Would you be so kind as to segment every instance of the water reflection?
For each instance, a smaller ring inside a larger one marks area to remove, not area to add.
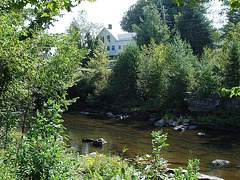
[[[210,175],[214,175],[222,178],[231,180],[240,179],[240,158],[239,154],[240,150],[239,133],[215,131],[201,131],[202,132],[206,133],[207,137],[202,137],[196,136],[200,131],[187,131],[183,133],[176,132],[171,128],[169,129],[165,128],[164,133],[168,132],[168,138],[167,143],[171,145],[163,150],[163,157],[169,161],[170,167],[174,168],[180,166],[186,167],[188,159],[200,159],[200,166],[201,172]],[[106,153],[121,154],[124,148],[130,149],[124,153],[124,156],[129,157],[134,157],[138,155],[150,154],[152,152],[151,139],[151,131],[155,130],[159,130],[158,128],[145,126],[144,124],[140,126],[136,123],[129,121],[125,121],[114,119],[93,119],[82,116],[81,114],[64,114],[64,124],[67,128],[66,132],[70,139],[70,145],[82,154],[88,154],[97,150],[100,153]],[[92,143],[82,143],[83,138],[97,139],[102,138],[109,142],[102,148],[94,148]],[[231,161],[231,165],[227,167],[213,167],[211,162],[216,159],[222,159]]]

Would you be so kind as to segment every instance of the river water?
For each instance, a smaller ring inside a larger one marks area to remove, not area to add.
[[[168,160],[169,168],[175,168],[181,166],[186,168],[188,159],[200,159],[200,172],[204,174],[215,176],[228,180],[240,180],[240,134],[236,132],[198,130],[186,131],[182,133],[175,131],[171,128],[164,128],[162,133],[168,133],[168,140],[165,142],[170,145],[162,151],[164,159]],[[122,154],[123,149],[125,148],[130,149],[124,153],[124,157],[134,157],[138,155],[150,154],[152,152],[151,139],[152,141],[151,132],[161,130],[158,128],[134,121],[126,120],[92,118],[81,115],[77,113],[67,113],[63,115],[64,125],[67,128],[65,132],[69,137],[70,141],[69,142],[71,146],[76,148],[77,151],[82,154],[87,154],[93,152],[117,154],[117,155]],[[89,138],[93,139],[104,138],[108,143],[102,148],[94,148],[91,143],[83,143],[82,138]],[[211,162],[216,159],[221,159],[230,161],[230,166],[224,167],[213,167]],[[196,135],[199,132],[207,133],[205,137],[200,137]]]

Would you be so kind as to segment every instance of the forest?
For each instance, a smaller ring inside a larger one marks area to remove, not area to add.
[[[143,157],[147,161],[130,163],[117,156],[110,156],[98,154],[94,156],[81,156],[66,145],[67,138],[64,134],[61,115],[77,102],[84,103],[94,108],[115,109],[126,112],[147,111],[153,107],[159,108],[163,114],[168,109],[186,110],[185,96],[188,91],[198,98],[209,98],[216,92],[222,93],[223,100],[236,99],[239,94],[240,66],[240,20],[239,1],[230,2],[226,1],[224,12],[228,21],[221,29],[214,28],[206,17],[208,5],[199,1],[181,0],[157,1],[150,1],[140,0],[128,9],[121,21],[121,26],[123,30],[137,33],[136,43],[129,44],[115,57],[108,57],[106,48],[102,44],[96,33],[101,27],[86,21],[84,12],[79,13],[78,19],[74,19],[64,34],[51,34],[46,31],[52,25],[56,17],[61,15],[60,11],[64,9],[68,11],[79,4],[82,0],[60,0],[56,1],[40,0],[2,0],[0,4],[0,115],[0,138],[1,142],[0,155],[0,177],[5,179],[165,179],[169,176],[164,171],[166,162],[161,156],[161,150],[166,144],[167,135],[160,132],[152,132],[153,142],[153,155]],[[240,126],[238,105],[224,110],[223,113],[206,113],[208,122]],[[176,169],[174,179],[198,179],[198,160],[189,160],[188,173],[181,174],[182,168]],[[114,64],[112,68],[108,68],[110,61]],[[164,8],[168,9],[166,18],[165,13]]]

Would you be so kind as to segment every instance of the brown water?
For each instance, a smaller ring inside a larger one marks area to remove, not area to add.
[[[188,159],[200,159],[200,172],[206,174],[216,176],[228,180],[240,180],[240,134],[235,132],[215,131],[199,131],[201,130],[186,131],[182,133],[175,131],[171,128],[165,128],[163,132],[168,134],[168,138],[167,142],[170,146],[163,150],[163,157],[168,160],[170,167],[174,168],[181,166],[185,168],[187,165]],[[121,154],[124,148],[130,149],[124,153],[124,157],[134,157],[138,155],[150,154],[152,152],[151,139],[151,131],[156,131],[160,128],[150,127],[145,124],[128,120],[108,119],[99,119],[86,117],[76,113],[68,113],[63,116],[65,121],[64,124],[67,129],[65,134],[69,135],[71,146],[75,147],[81,154],[87,154],[92,152],[107,153]],[[89,138],[94,139],[103,138],[108,142],[104,148],[94,148],[91,143],[82,143],[82,138]],[[227,167],[215,167],[211,165],[211,162],[216,159],[230,160],[231,165]],[[207,137],[200,137],[196,135],[198,132],[202,132],[206,133]]]

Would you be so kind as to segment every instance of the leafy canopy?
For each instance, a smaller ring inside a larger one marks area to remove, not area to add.
[[[33,6],[36,13],[38,12],[42,13],[42,17],[46,17],[55,15],[55,14],[61,10],[67,9],[65,10],[70,11],[71,11],[71,8],[79,4],[83,0],[2,0],[0,3],[0,9],[1,11],[4,10],[10,11],[15,10],[19,10],[24,8],[28,5],[30,5],[32,8]],[[47,12],[43,12],[44,8],[45,9],[49,10]],[[87,1],[93,2],[96,0],[88,0]]]

